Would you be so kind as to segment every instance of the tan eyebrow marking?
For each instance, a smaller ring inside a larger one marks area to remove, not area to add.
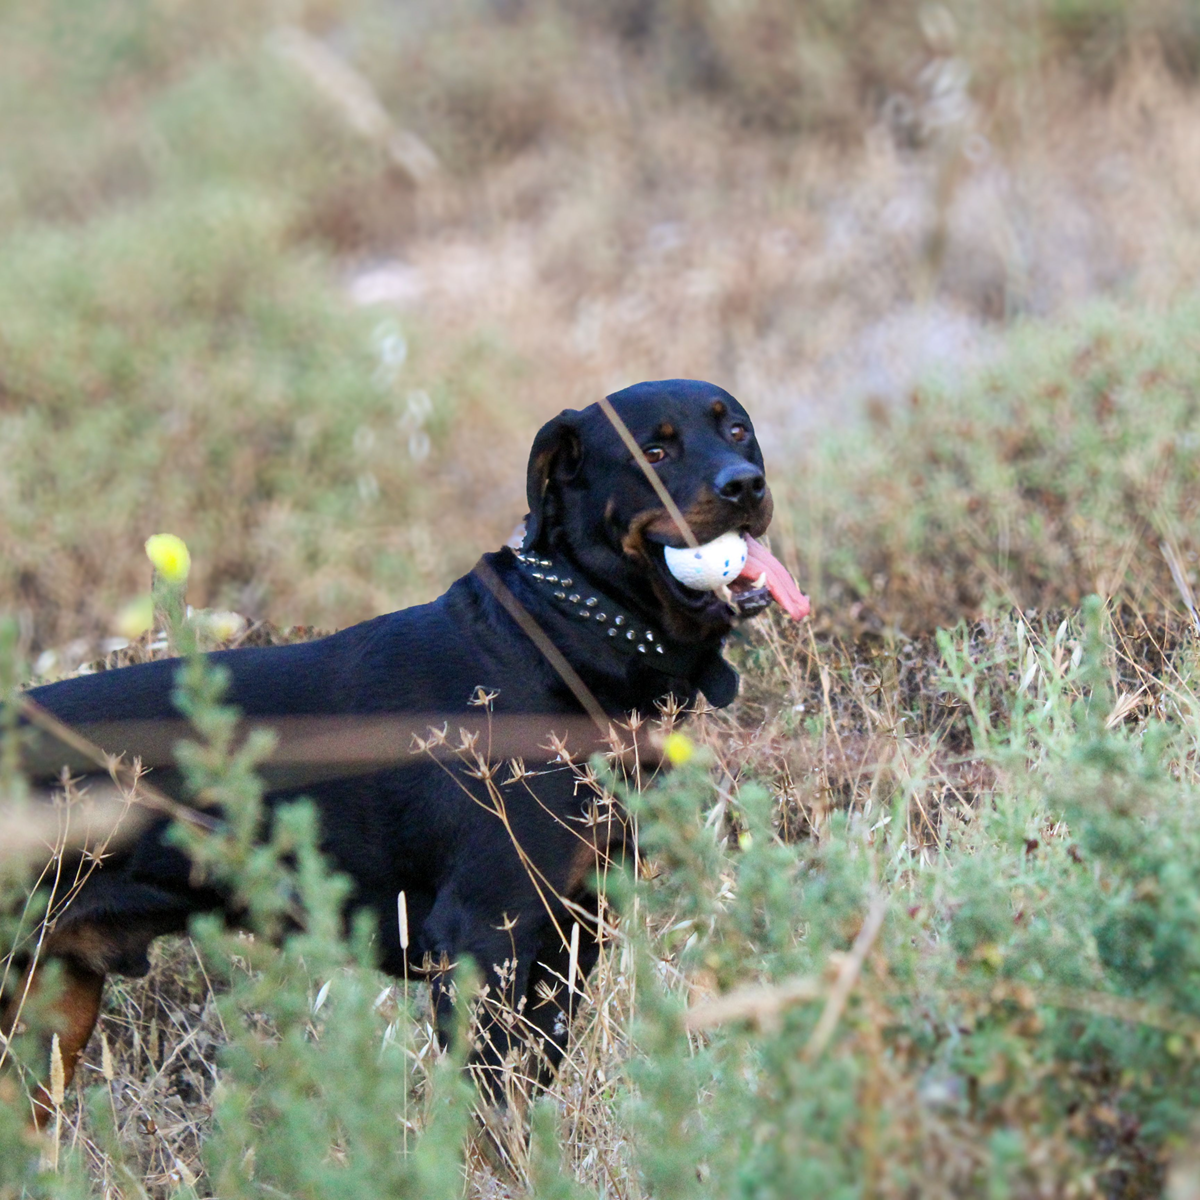
[[[719,418],[723,417],[726,413],[726,407],[723,402],[718,400],[713,403],[712,408],[713,415]]]
[[[675,428],[670,422],[664,421],[657,428],[654,437],[661,439],[668,439],[674,437],[676,432]]]

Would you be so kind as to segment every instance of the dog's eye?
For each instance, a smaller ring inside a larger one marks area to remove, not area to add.
[[[652,446],[643,448],[643,453],[648,463],[652,464],[656,464],[662,461],[666,458],[666,452],[664,448],[660,446]]]
[[[729,432],[732,439],[737,442],[742,442],[746,440],[749,434],[746,425],[739,423],[734,423],[730,428]]]

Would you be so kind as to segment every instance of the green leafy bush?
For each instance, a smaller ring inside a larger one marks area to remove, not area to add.
[[[988,603],[1034,609],[1076,604],[1091,591],[1119,598],[1149,612],[1174,603],[1176,591],[1160,544],[1173,543],[1194,575],[1200,480],[1197,434],[1199,309],[1192,301],[1163,314],[1097,309],[1060,330],[1033,323],[1016,330],[1005,354],[966,386],[919,388],[905,409],[882,415],[870,434],[828,439],[805,471],[791,505],[805,578],[821,579],[832,613],[847,613],[857,601],[860,620],[874,628],[891,624],[912,633],[980,613]]]
[[[955,797],[937,736],[914,774],[898,756],[875,766],[872,783],[800,841],[780,837],[779,801],[769,785],[731,775],[719,735],[672,774],[641,790],[616,789],[640,823],[641,879],[618,887],[623,933],[589,987],[593,1001],[550,1107],[537,1109],[534,1154],[524,1166],[540,1195],[592,1195],[597,1179],[554,1149],[554,1127],[597,1102],[606,1116],[600,1136],[621,1141],[627,1187],[649,1196],[914,1195],[1035,1195],[1065,1189],[1080,1195],[1153,1195],[1200,1109],[1200,880],[1197,835],[1195,649],[1178,641],[1156,678],[1139,675],[1100,600],[1089,599],[1081,618],[1038,631],[1017,614],[994,624],[986,642],[964,630],[939,634],[941,696],[955,704],[989,784]],[[204,919],[193,930],[213,982],[224,1038],[218,1082],[193,1181],[215,1195],[337,1195],[385,1178],[396,1195],[456,1195],[469,1137],[470,1093],[453,1060],[416,1068],[422,1020],[372,973],[368,922],[343,929],[344,884],[321,864],[311,809],[302,804],[279,810],[264,841],[261,790],[252,770],[265,745],[232,746],[235,713],[219,704],[220,678],[195,664],[182,675],[179,701],[201,738],[179,752],[191,785],[231,814],[216,831],[178,828],[200,870],[230,889],[261,936],[251,940]],[[61,1147],[59,1175],[27,1176],[31,1155],[6,1117],[6,1184],[58,1196],[86,1187],[83,1158]],[[86,1124],[112,1172],[126,1159],[109,1113],[111,1080],[94,1089]],[[587,1029],[600,1017],[624,1032],[603,1052]]]
[[[629,1119],[651,1195],[1032,1195],[1067,1187],[1079,1194],[1147,1195],[1160,1187],[1163,1157],[1186,1142],[1200,1103],[1200,1036],[1195,985],[1200,949],[1196,782],[1190,762],[1195,738],[1195,696],[1176,693],[1168,718],[1124,722],[1108,681],[1105,616],[1092,599],[1075,667],[1055,662],[1054,643],[1028,649],[1038,685],[1015,690],[1011,651],[977,660],[953,634],[942,637],[947,685],[975,715],[976,752],[996,767],[996,786],[965,820],[944,809],[937,846],[923,854],[906,838],[906,793],[897,780],[858,818],[834,817],[816,839],[787,845],[774,833],[769,796],[756,783],[743,786],[727,832],[709,822],[713,800],[702,767],[679,773],[640,799],[643,842],[662,874],[643,896],[659,938],[637,937],[642,961]],[[671,984],[653,965],[666,947],[688,985]],[[720,995],[688,1005],[698,980]]]

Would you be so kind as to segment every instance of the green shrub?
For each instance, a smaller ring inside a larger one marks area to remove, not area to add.
[[[898,626],[912,634],[983,612],[988,603],[1040,609],[1077,604],[1090,591],[1122,599],[1138,610],[1158,611],[1177,594],[1160,544],[1174,542],[1193,580],[1200,545],[1195,536],[1200,500],[1197,416],[1200,393],[1197,347],[1200,310],[1193,301],[1164,314],[1097,309],[1064,329],[1032,323],[1016,331],[1004,355],[964,386],[920,388],[907,407],[882,417],[869,432],[829,438],[799,477],[804,483],[789,498],[804,579],[814,580],[832,613],[847,613],[857,601],[861,623]]]
[[[1200,862],[1193,647],[1180,641],[1155,679],[1138,676],[1100,600],[1089,599],[1080,618],[1040,631],[1016,615],[995,622],[986,641],[965,630],[941,633],[938,694],[955,700],[990,784],[957,801],[944,787],[953,777],[935,733],[919,776],[904,773],[900,757],[877,765],[872,784],[799,841],[780,836],[780,800],[765,783],[731,776],[720,754],[700,748],[689,763],[640,792],[617,788],[641,825],[642,879],[616,888],[634,1004],[613,1001],[622,986],[603,968],[591,984],[594,1013],[627,1026],[629,1045],[600,1054],[583,1027],[563,1087],[537,1109],[530,1172],[539,1196],[591,1195],[599,1185],[586,1165],[567,1170],[553,1128],[592,1101],[572,1090],[590,1069],[609,1136],[624,1139],[628,1188],[647,1196],[913,1195],[943,1195],[1154,1194],[1200,1109]],[[179,752],[193,789],[221,802],[230,818],[215,831],[178,828],[201,872],[230,890],[261,937],[249,940],[208,919],[194,923],[224,1033],[211,1127],[204,1126],[196,1187],[220,1195],[338,1195],[385,1178],[396,1195],[457,1195],[469,1126],[470,1093],[453,1060],[417,1069],[420,1018],[386,994],[371,967],[369,921],[343,930],[344,881],[328,874],[317,852],[312,810],[302,803],[277,811],[266,839],[255,765],[266,745],[231,743],[235,713],[220,706],[220,677],[193,665],[182,677],[179,701],[201,738]],[[30,1155],[8,1117],[0,1126],[7,1184],[58,1197],[87,1187],[83,1160],[62,1147],[59,1175],[27,1176]],[[94,1089],[86,1125],[112,1173],[128,1156],[114,1132],[108,1081]],[[1131,702],[1130,675],[1153,687],[1144,704]],[[621,1073],[617,1090],[596,1071]]]
[[[1200,883],[1196,783],[1190,761],[1196,711],[1191,693],[1169,721],[1116,722],[1104,659],[1110,655],[1102,606],[1091,600],[1076,667],[1056,665],[1053,644],[1032,652],[1038,683],[1016,691],[1011,647],[977,662],[951,634],[943,638],[948,684],[978,717],[976,751],[998,771],[997,785],[966,822],[941,813],[942,843],[932,854],[920,854],[905,837],[903,789],[891,790],[891,809],[831,820],[818,841],[784,844],[773,831],[769,798],[756,784],[743,786],[728,834],[705,820],[714,801],[702,768],[680,773],[640,799],[643,839],[662,875],[642,896],[662,937],[637,940],[642,962],[630,1122],[651,1194],[776,1196],[877,1194],[1026,1195],[1047,1187],[1143,1196],[1161,1183],[1162,1153],[1184,1142],[1200,1105],[1200,1035],[1195,984],[1200,970]],[[687,1029],[688,993],[655,968],[665,947],[683,978],[723,992],[755,985],[723,1018],[715,1015],[700,1040]],[[861,973],[861,983],[838,999],[847,965]],[[871,913],[887,912],[875,934]]]

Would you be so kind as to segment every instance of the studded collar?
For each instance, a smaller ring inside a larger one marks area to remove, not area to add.
[[[660,631],[601,591],[580,580],[576,582],[570,568],[559,564],[552,558],[514,549],[513,554],[521,571],[557,610],[589,627],[593,635],[621,654],[644,661],[648,667],[667,674],[685,677],[694,669],[695,655],[690,646],[683,654],[664,638]]]

